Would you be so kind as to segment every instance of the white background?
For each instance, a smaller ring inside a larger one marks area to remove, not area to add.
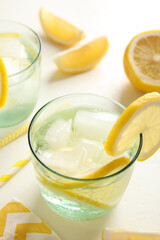
[[[66,94],[80,92],[86,92],[93,93],[112,98],[127,106],[135,99],[144,94],[134,88],[128,80],[124,72],[123,65],[123,54],[126,46],[131,38],[136,34],[143,31],[160,28],[159,13],[160,5],[160,1],[134,0],[135,1],[125,0],[56,0],[29,0],[25,1],[21,0],[0,0],[0,18],[15,20],[25,24],[32,28],[37,32],[41,39],[42,45],[42,69],[41,86],[38,103],[34,112],[40,108],[46,102],[56,97]],[[51,227],[55,230],[58,235],[64,240],[100,240],[102,230],[104,226],[144,232],[160,232],[160,166],[159,151],[153,157],[142,163],[137,162],[136,166],[129,185],[119,205],[108,215],[99,219],[87,222],[81,222],[69,220],[59,216],[55,213],[51,211],[42,198],[39,191],[31,163],[27,164],[23,169],[4,186],[0,190],[0,207],[12,198],[15,197],[20,200],[34,212]],[[108,53],[96,68],[88,72],[77,75],[67,75],[60,72],[52,61],[52,57],[65,49],[55,45],[47,39],[41,27],[39,19],[39,9],[43,6],[47,7],[52,12],[64,18],[83,29],[86,33],[86,37],[80,44],[101,35],[105,35],[109,38],[110,46]],[[10,166],[18,160],[25,158],[28,150],[27,136],[25,135],[0,150],[0,175],[4,173]],[[14,129],[0,129],[0,137],[6,135]]]

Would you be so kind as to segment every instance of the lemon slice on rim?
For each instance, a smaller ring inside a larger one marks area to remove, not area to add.
[[[40,20],[44,31],[49,38],[53,41],[59,44],[66,45],[64,46],[70,47],[74,45],[78,42],[85,37],[85,35],[84,31],[81,30],[72,24],[61,18],[53,14],[45,8],[42,8],[40,11]]]
[[[7,72],[4,64],[1,57],[0,58],[0,108],[4,107],[6,103],[8,94],[8,81]]]
[[[82,72],[87,71],[95,67],[101,60],[105,55],[107,52],[109,47],[109,43],[106,37],[102,36],[82,46],[69,51],[63,53],[54,57],[53,60],[56,63],[60,70],[70,73],[78,73]]]
[[[150,157],[160,146],[160,94],[156,92],[152,92],[154,93],[149,93],[144,95],[136,100],[127,107],[121,115],[113,127],[105,143],[104,147],[106,152],[111,155],[118,155],[130,149],[138,137],[140,133],[142,133],[143,139],[143,143],[141,152],[138,160],[142,161]]]
[[[147,92],[158,91],[159,93],[160,89],[160,30],[153,30],[155,31],[151,31],[143,32],[135,36],[129,43],[125,51],[123,61],[126,74],[131,83],[138,89]]]

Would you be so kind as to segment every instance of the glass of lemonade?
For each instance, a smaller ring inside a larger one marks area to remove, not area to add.
[[[133,170],[134,164],[140,152],[142,143],[141,135],[131,149],[120,156],[112,157],[106,154],[104,150],[104,144],[112,127],[125,107],[114,101],[100,96],[89,94],[72,94],[55,99],[48,103],[39,110],[34,117],[31,122],[28,135],[29,143],[33,157],[33,164],[40,188],[43,197],[51,208],[60,215],[70,219],[81,220],[90,220],[107,214],[120,200],[127,186]],[[89,174],[94,172],[115,159],[124,156],[129,158],[129,162],[126,166],[120,167],[104,177],[88,179],[82,179]]]
[[[4,62],[7,70],[8,80],[8,96],[6,105],[0,109],[0,128],[12,126],[17,124],[26,119],[34,109],[38,96],[40,78],[41,46],[40,40],[37,34],[33,30],[26,26],[22,24],[16,22],[5,20],[0,20],[0,56]]]

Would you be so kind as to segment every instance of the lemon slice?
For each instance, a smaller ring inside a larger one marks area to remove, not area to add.
[[[89,174],[78,179],[92,179],[101,178],[106,176],[116,170],[127,165],[130,161],[130,159],[126,157],[119,157],[121,158],[117,158],[103,166],[97,170],[92,173]],[[43,179],[45,179],[45,181],[50,182],[50,186],[51,185],[62,188],[68,189],[77,187],[81,187],[86,186],[92,183],[93,182],[79,181],[74,180],[70,181],[62,182],[55,181],[53,184],[52,182],[50,179],[50,178],[43,176]],[[50,172],[46,171],[46,175],[49,176],[50,176]],[[41,175],[40,171],[39,174]]]
[[[135,232],[131,232],[124,230],[118,230],[106,228],[104,228],[103,231],[102,236],[102,240],[152,240],[150,239],[155,240],[160,240],[160,234],[156,233],[149,233]]]
[[[159,93],[160,89],[160,30],[155,30],[153,31],[143,32],[135,36],[129,43],[125,51],[124,56],[124,68],[130,82],[138,89],[147,92],[158,91]]]
[[[86,187],[95,182],[91,181],[86,181],[88,182],[82,181],[76,181],[72,180],[72,182],[67,181],[62,183],[55,181],[54,182],[50,179],[49,172],[48,173],[48,177],[41,173],[38,168],[36,168],[39,174],[37,176],[40,182],[47,186],[55,191],[59,192],[68,196],[72,198],[75,198],[79,200],[94,206],[105,209],[109,209],[113,207],[111,204],[106,204],[106,197],[103,192],[106,190],[101,191],[101,187],[98,191],[97,187],[96,187],[94,192],[94,188],[90,191],[85,191],[88,189],[84,189],[81,187]],[[116,159],[115,159],[109,163],[92,173],[88,175],[81,178],[82,179],[100,178],[105,176],[112,172],[120,167],[127,165],[130,161],[129,158],[125,157],[121,157]],[[112,191],[112,186],[108,187],[108,185],[107,185],[103,187],[108,189],[107,190],[109,195],[109,191]],[[94,193],[94,199],[93,196],[93,191]],[[100,183],[101,185],[104,183]],[[47,176],[47,171],[46,174]]]
[[[43,29],[48,37],[53,41],[59,44],[61,44],[70,47],[74,45],[78,42],[83,38],[85,37],[84,31],[81,30],[77,28],[77,27],[63,19],[53,14],[45,8],[42,8],[40,11],[40,19]]]
[[[89,174],[85,176],[80,177],[79,179],[95,179],[104,177],[108,175],[114,171],[118,169],[127,165],[130,161],[130,159],[126,157],[121,157],[116,159],[115,159],[112,161],[103,166],[96,170],[92,173]],[[74,181],[74,179],[71,183],[71,181],[67,181],[62,183],[58,182],[54,182],[54,185],[58,187],[65,188],[70,188],[81,187],[89,185],[89,184],[93,182],[89,182],[83,181],[85,182],[79,181]]]
[[[115,159],[112,161],[103,166],[94,172],[90,174],[89,174],[86,176],[82,177],[82,179],[92,179],[105,177],[107,175],[120,167],[127,165],[130,161],[129,158],[125,157],[122,157]]]
[[[95,67],[105,55],[107,52],[109,46],[109,42],[105,36],[102,36],[80,47],[73,50],[68,51],[54,57],[53,60],[56,63],[60,70],[70,73],[78,73],[82,72],[87,71]]]
[[[4,107],[6,103],[8,94],[8,81],[7,72],[4,64],[1,57],[0,58],[0,108]]]
[[[132,103],[126,108],[117,121],[113,127],[105,143],[104,147],[106,152],[111,155],[117,155],[122,153],[131,148],[134,143],[138,137],[141,132],[143,136],[143,143],[141,152],[138,160],[142,161],[150,157],[160,146],[160,94],[156,92],[152,93],[148,93],[139,98]]]

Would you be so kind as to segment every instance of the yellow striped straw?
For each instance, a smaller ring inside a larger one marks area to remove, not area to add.
[[[0,178],[0,187],[1,187],[11,179],[16,173],[28,163],[31,159],[30,153],[26,159],[19,160],[5,173],[7,174],[2,175]]]
[[[24,126],[15,131],[9,135],[0,140],[0,148],[4,147],[6,145],[12,141],[16,139],[24,134],[28,131],[29,125],[30,124],[28,124]]]

